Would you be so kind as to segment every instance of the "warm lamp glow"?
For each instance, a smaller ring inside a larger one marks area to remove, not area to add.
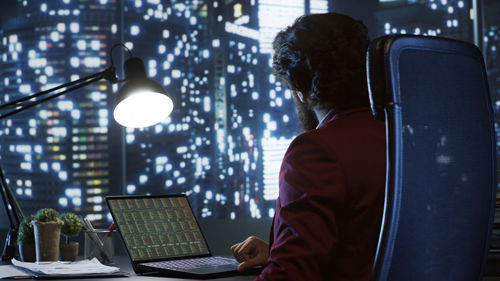
[[[130,52],[123,44],[117,44],[110,49],[111,66],[104,70],[49,89],[0,104],[0,120],[73,91],[105,78],[109,83],[126,82],[117,93],[115,101],[116,104],[113,115],[116,121],[123,126],[137,128],[152,126],[166,119],[173,110],[173,102],[171,98],[162,86],[146,76],[146,70],[143,61],[136,57],[131,57],[124,62],[125,80],[118,80],[113,62],[112,49],[118,46],[122,46]],[[4,247],[0,257],[2,261],[9,261],[15,257],[16,249],[15,239],[24,216],[0,168],[0,193],[9,218],[10,226]]]
[[[124,67],[127,81],[119,91],[116,100],[117,104],[113,114],[116,121],[123,126],[127,127],[138,128],[146,127],[154,125],[165,119],[173,111],[173,102],[161,85],[146,76],[146,72],[143,61],[137,57],[132,57],[125,62]]]
[[[129,96],[116,105],[113,115],[116,121],[123,126],[127,127],[138,128],[151,126],[162,121],[169,116],[173,109],[173,102],[167,95],[160,93],[150,92],[142,92],[141,91]]]

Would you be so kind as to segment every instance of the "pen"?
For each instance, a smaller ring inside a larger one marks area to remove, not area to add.
[[[93,226],[88,218],[84,218],[84,222],[85,222],[88,228],[91,232],[95,234],[95,238],[102,247],[104,244],[95,233],[95,228],[94,230]]]
[[[108,236],[108,237],[112,235],[112,231],[116,228],[115,222],[112,222],[110,226],[108,228],[108,233],[107,231],[106,236]]]

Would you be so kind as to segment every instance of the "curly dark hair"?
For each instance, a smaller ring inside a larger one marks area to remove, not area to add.
[[[369,102],[366,82],[365,53],[369,43],[368,30],[363,23],[345,15],[334,13],[314,14],[299,17],[293,25],[278,33],[273,42],[274,53],[273,60],[273,69],[276,76],[293,91],[300,91],[311,101],[311,105],[324,109],[334,109],[339,111],[360,106],[368,106]]]

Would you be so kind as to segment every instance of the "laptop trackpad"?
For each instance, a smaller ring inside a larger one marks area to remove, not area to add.
[[[199,274],[202,275],[214,273],[224,272],[237,271],[237,266],[233,265],[219,265],[217,266],[210,266],[187,269],[186,270],[182,269],[177,269],[177,270],[195,274]]]

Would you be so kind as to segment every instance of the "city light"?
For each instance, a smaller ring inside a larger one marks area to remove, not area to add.
[[[109,219],[103,195],[134,194],[187,193],[197,216],[223,218],[236,220],[242,217],[258,219],[272,217],[275,212],[275,200],[278,195],[278,174],[282,158],[290,142],[301,130],[297,121],[291,92],[278,81],[271,71],[272,40],[278,31],[293,23],[295,18],[307,12],[314,13],[327,12],[329,0],[179,1],[167,6],[156,0],[101,1],[29,1],[11,14],[16,20],[4,25],[0,39],[0,57],[2,61],[0,76],[1,101],[5,102],[109,67],[108,51],[113,44],[122,40],[135,56],[143,58],[149,74],[173,94],[175,106],[172,115],[154,127],[118,130],[110,115],[115,93],[107,82],[97,83],[71,96],[65,96],[2,122],[0,149],[2,164],[24,209],[29,213],[49,203],[63,210],[75,210],[95,220]],[[442,35],[461,36],[470,24],[470,1],[379,1],[395,10],[404,3],[419,4],[428,16],[443,15],[439,22],[406,22],[404,17],[386,18],[379,23],[377,34],[407,33],[433,36]],[[498,56],[499,32],[497,27],[484,34],[484,41],[491,56]],[[125,10],[122,27],[116,11],[121,4]],[[28,27],[19,24],[27,19],[28,14],[33,25]],[[496,110],[500,112],[500,104],[494,103]]]

